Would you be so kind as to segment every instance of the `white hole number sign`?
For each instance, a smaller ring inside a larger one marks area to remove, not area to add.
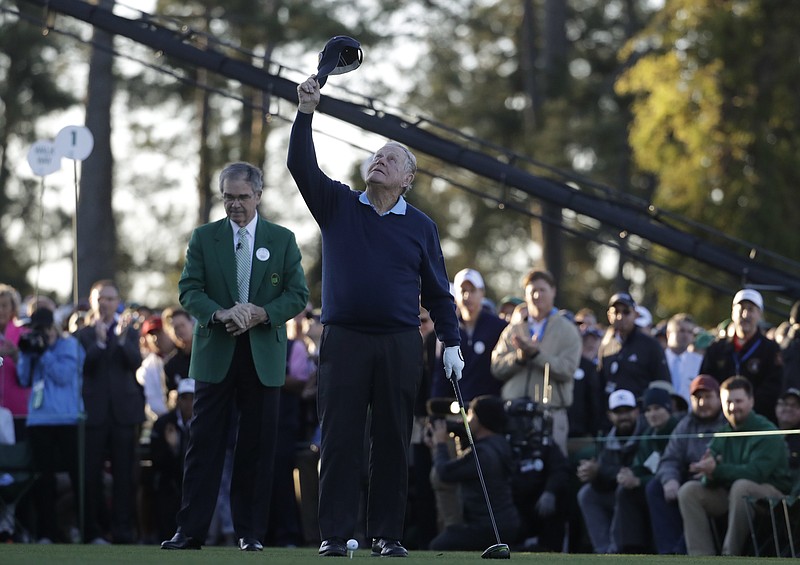
[[[57,150],[61,156],[69,159],[81,161],[85,159],[91,154],[94,143],[93,136],[90,130],[84,126],[65,126],[57,135],[55,139],[55,145]]]

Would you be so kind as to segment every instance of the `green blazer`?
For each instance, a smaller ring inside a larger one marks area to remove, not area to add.
[[[198,320],[194,331],[189,376],[199,381],[217,383],[224,380],[233,358],[236,338],[228,334],[223,323],[212,323],[211,319],[216,309],[233,307],[238,298],[233,236],[229,220],[225,219],[197,227],[191,235],[183,271],[178,285],[181,305]],[[301,264],[301,255],[293,234],[290,230],[259,218],[256,225],[249,293],[249,302],[264,307],[271,322],[251,328],[248,333],[255,367],[261,382],[266,386],[282,386],[285,380],[287,340],[285,322],[305,308],[309,294]]]

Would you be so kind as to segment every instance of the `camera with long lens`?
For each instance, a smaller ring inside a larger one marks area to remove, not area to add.
[[[467,439],[466,432],[463,421],[454,419],[454,417],[460,413],[460,409],[457,402],[453,399],[449,398],[431,398],[426,401],[426,410],[428,417],[428,421],[432,423],[438,420],[445,420],[447,431],[465,440]]]
[[[542,405],[526,397],[506,401],[505,406],[507,417],[506,437],[511,447],[512,455],[516,468],[516,472],[512,479],[512,486],[516,492],[523,492],[534,491],[538,486],[540,481],[539,474],[544,470],[546,458],[546,450],[552,442],[552,418],[549,410]]]
[[[18,344],[18,347],[21,352],[32,355],[41,355],[47,348],[47,340],[45,334],[38,330],[33,330],[20,336]]]

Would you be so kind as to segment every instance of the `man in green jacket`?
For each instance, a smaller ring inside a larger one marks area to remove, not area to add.
[[[695,479],[685,483],[678,492],[678,500],[684,526],[688,555],[715,555],[716,551],[709,520],[728,514],[728,528],[722,544],[722,555],[741,555],[749,532],[745,497],[777,497],[788,492],[791,486],[786,445],[781,435],[769,434],[777,429],[769,420],[753,411],[754,401],[752,385],[746,377],[736,376],[727,379],[720,385],[720,396],[724,415],[728,422],[713,440],[704,456],[689,467]],[[726,433],[739,432],[743,435],[727,435]]]
[[[179,283],[180,301],[183,307],[198,320],[194,333],[189,374],[196,382],[194,410],[184,467],[182,502],[177,517],[178,530],[173,538],[162,543],[162,549],[199,549],[207,533],[219,490],[232,411],[237,408],[238,422],[231,486],[231,511],[240,549],[244,551],[259,551],[267,528],[278,415],[279,391],[285,380],[287,336],[284,323],[306,307],[308,291],[294,234],[287,229],[262,219],[256,214],[263,187],[263,172],[248,163],[232,163],[221,172],[219,186],[227,218],[195,228],[189,243],[184,269]]]

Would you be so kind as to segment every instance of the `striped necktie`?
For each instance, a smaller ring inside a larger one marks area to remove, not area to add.
[[[237,282],[239,301],[241,303],[248,303],[249,293],[250,265],[250,248],[247,236],[247,231],[245,227],[241,227],[238,232],[239,238],[235,254],[237,269]]]

